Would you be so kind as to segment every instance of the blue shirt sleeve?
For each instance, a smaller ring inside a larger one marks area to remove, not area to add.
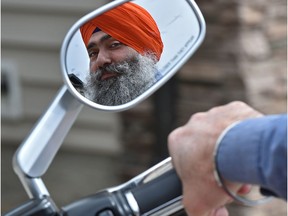
[[[271,191],[276,196],[287,200],[287,115],[272,115],[263,117],[245,120],[235,125],[225,133],[220,141],[218,152],[216,158],[219,171],[224,178],[231,181],[259,185],[266,190]]]

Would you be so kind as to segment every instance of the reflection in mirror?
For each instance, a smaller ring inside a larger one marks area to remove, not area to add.
[[[142,7],[132,2],[128,2],[99,16],[88,22],[80,28],[81,35],[85,44],[90,61],[89,65],[90,71],[84,85],[84,95],[91,100],[102,105],[119,105],[131,101],[152,85],[159,76],[155,65],[159,60],[163,50],[163,45],[158,27],[151,15]]]
[[[171,69],[184,59],[185,55],[195,46],[197,47],[201,36],[205,30],[201,29],[198,16],[188,1],[161,0],[157,1],[138,0],[137,1],[125,3],[90,20],[81,26],[71,41],[67,53],[66,66],[68,70],[68,75],[71,82],[75,89],[88,99],[98,104],[109,106],[121,105],[133,100],[146,91],[168,74]],[[185,27],[188,22],[190,27]],[[167,5],[163,10],[163,4]]]

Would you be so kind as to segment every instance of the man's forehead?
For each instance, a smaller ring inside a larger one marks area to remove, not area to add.
[[[87,48],[89,48],[92,44],[93,46],[97,45],[95,46],[99,45],[109,39],[112,38],[110,35],[102,31],[98,31],[92,34],[88,43]]]

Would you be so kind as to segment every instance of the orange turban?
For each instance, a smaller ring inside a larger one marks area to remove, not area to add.
[[[83,40],[86,47],[94,31],[97,27],[117,40],[128,46],[132,48],[141,54],[148,52],[155,54],[158,60],[159,60],[163,50],[163,45],[160,33],[156,23],[152,17],[145,9],[134,3],[128,2],[102,14],[99,16],[84,24],[80,29]]]

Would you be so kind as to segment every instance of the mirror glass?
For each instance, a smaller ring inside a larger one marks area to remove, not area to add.
[[[73,27],[69,36],[67,45],[63,45],[64,52],[62,62],[64,66],[64,75],[66,82],[74,94],[83,101],[97,108],[105,106],[114,106],[131,105],[142,100],[154,92],[168,80],[189,58],[194,53],[201,43],[205,34],[205,24],[202,16],[197,6],[194,1],[184,0],[159,0],[155,1],[147,0],[137,0],[132,2],[128,2],[115,7],[99,15],[85,18]]]

